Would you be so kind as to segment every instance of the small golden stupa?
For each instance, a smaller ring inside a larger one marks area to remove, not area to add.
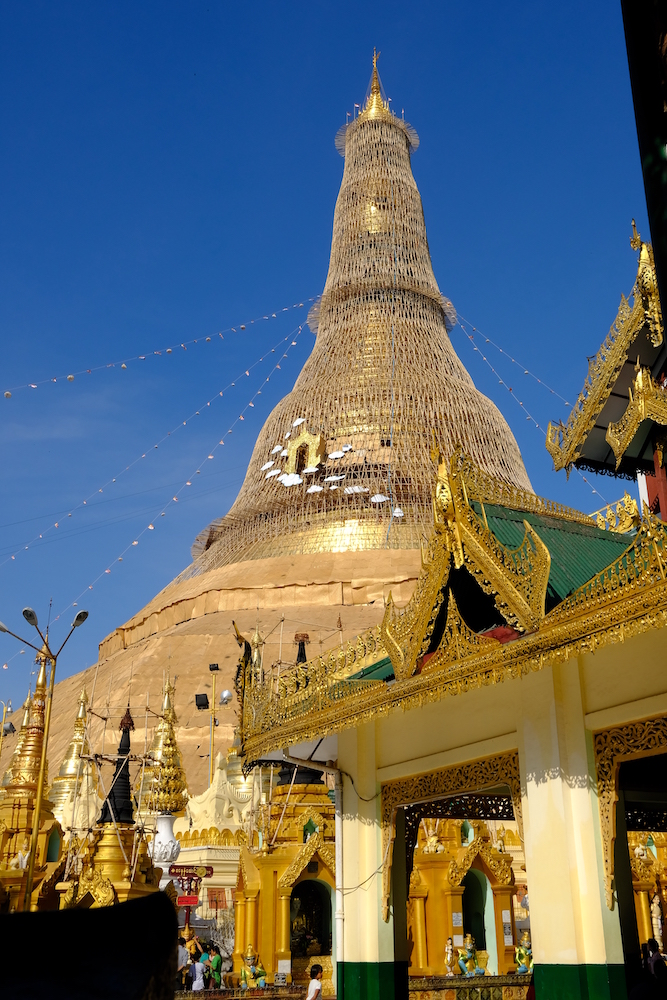
[[[53,812],[60,823],[66,840],[77,826],[88,828],[94,824],[99,809],[96,772],[90,761],[81,761],[82,756],[89,755],[90,751],[86,734],[88,695],[84,686],[79,697],[79,705],[74,727],[74,731],[58,773],[49,791],[48,797],[53,804]]]
[[[12,773],[20,758],[27,731],[30,721],[31,699],[30,690],[23,705],[23,716],[13,753],[8,766],[3,776],[0,788],[0,801],[5,797],[6,791],[6,787],[9,783],[12,777]]]
[[[23,909],[29,853],[33,827],[34,808],[40,771],[44,733],[48,656],[45,648],[38,653],[36,661],[40,666],[34,695],[29,706],[24,706],[23,722],[9,770],[9,776],[0,805],[0,903],[11,911]],[[56,879],[61,871],[62,835],[60,825],[52,812],[52,803],[45,796],[41,807],[30,909],[53,909],[57,904],[53,890]]]
[[[140,812],[181,814],[185,807],[188,797],[185,773],[182,766],[181,753],[176,739],[175,730],[178,720],[173,705],[174,686],[168,677],[164,689],[161,719],[156,727],[149,755],[154,762],[146,767],[142,778],[137,783],[139,795]]]

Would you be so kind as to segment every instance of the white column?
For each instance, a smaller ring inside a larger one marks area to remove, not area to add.
[[[338,738],[339,767],[354,778],[354,788],[349,777],[343,774],[345,807],[342,821],[343,833],[343,858],[345,891],[344,956],[345,963],[368,963],[393,962],[393,924],[383,922],[381,902],[382,888],[381,808],[376,769],[375,724],[371,722],[354,730],[343,732]]]
[[[518,725],[527,872],[534,962],[541,965],[623,964],[623,958],[618,914],[607,909],[604,897],[598,804],[594,791],[594,766],[585,728],[579,660],[575,659],[561,665],[548,666],[522,680],[521,709]]]

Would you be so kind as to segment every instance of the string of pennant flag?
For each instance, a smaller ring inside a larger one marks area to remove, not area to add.
[[[149,351],[117,361],[105,363],[62,375],[37,380],[7,388],[4,392],[4,399],[11,399],[14,392],[24,389],[36,389],[43,385],[66,382],[73,382],[77,376],[90,375],[105,370],[112,369],[125,370],[131,362],[145,361],[150,358],[167,356],[197,344],[207,343],[223,340],[225,334],[242,332],[254,324],[276,319],[293,310],[304,308],[305,303],[313,303],[318,296],[314,296],[292,305],[283,307],[271,312],[224,329],[216,333],[186,340],[158,350]]]
[[[213,446],[188,479],[184,481],[180,488],[162,507],[157,513],[142,529],[100,573],[56,616],[54,620],[57,620],[71,608],[78,606],[78,601],[102,579],[112,573],[112,566],[123,561],[128,552],[139,545],[140,540],[147,532],[155,530],[160,518],[165,517],[170,507],[179,502],[181,495],[192,485],[196,475],[200,475],[205,462],[213,460],[217,449],[225,444],[226,438],[231,434],[238,423],[245,420],[245,413],[255,406],[255,401],[262,392],[262,388],[256,390],[219,440]],[[283,342],[290,341],[261,385],[265,386],[276,371],[281,369],[280,361],[287,359],[291,348],[296,346],[305,324],[300,324]],[[250,367],[243,374],[249,374]]]
[[[458,322],[461,329],[473,347],[474,352],[478,353],[498,381],[499,385],[504,387],[523,411],[526,419],[532,423],[546,439],[546,430],[532,415],[512,387],[502,377],[489,360],[483,349],[477,346],[474,333],[482,336],[473,326],[468,330],[464,324],[469,322],[459,315]],[[582,472],[575,467],[575,471],[592,491],[597,496],[606,504],[607,502],[602,495]],[[524,370],[538,382],[568,405],[567,400],[531,372]],[[503,349],[497,348],[505,356],[516,363]],[[492,342],[485,338],[485,342]]]
[[[115,483],[131,469],[159,448],[159,446],[170,440],[176,432],[187,426],[207,408],[213,403],[221,399],[229,389],[235,387],[237,382],[246,377],[268,357],[275,353],[287,344],[288,348],[295,345],[293,338],[300,334],[303,324],[276,343],[274,347],[265,350],[261,356],[245,368],[220,390],[202,404],[199,408],[188,415],[150,447],[134,458],[131,462],[74,506],[64,517],[69,520],[76,512],[90,505],[91,501],[96,498]],[[62,517],[51,523],[0,561],[0,567],[16,559],[19,554],[28,550],[52,532],[60,527],[63,521]],[[252,401],[246,406],[255,406]],[[244,420],[243,415],[236,419]]]

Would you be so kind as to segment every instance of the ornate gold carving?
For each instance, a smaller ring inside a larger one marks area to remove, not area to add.
[[[512,884],[512,856],[508,854],[502,854],[494,850],[492,846],[479,838],[475,838],[466,851],[463,857],[458,863],[453,859],[450,863],[448,869],[448,879],[451,885],[456,886],[460,885],[464,877],[478,856],[482,858],[499,883],[504,884]]]
[[[619,421],[609,423],[606,433],[606,439],[612,448],[616,459],[616,469],[620,465],[623,455],[631,443],[643,420],[649,419],[662,426],[667,426],[667,391],[661,386],[655,383],[648,368],[639,367],[633,384],[629,389],[629,403]]]
[[[113,905],[116,901],[116,895],[114,887],[111,881],[105,877],[100,869],[87,868],[83,871],[78,882],[77,900],[81,900],[89,892],[99,907]]]
[[[296,857],[278,881],[278,888],[291,888],[316,853],[335,878],[335,853],[325,842],[321,831],[319,831],[313,834],[303,846]]]
[[[632,223],[633,235],[630,241],[634,250],[640,249],[640,254],[637,281],[637,288],[642,299],[650,332],[650,338],[654,347],[658,347],[662,344],[664,331],[657,282],[653,249],[650,243],[643,242],[636,228],[635,220],[633,218]]]
[[[606,901],[609,908],[613,909],[614,844],[616,833],[615,815],[618,798],[617,780],[620,763],[625,760],[632,760],[664,752],[667,745],[667,717],[662,716],[596,733],[594,737],[594,753],[597,777]]]
[[[382,844],[383,859],[382,878],[382,894],[383,920],[388,921],[393,843],[395,835],[395,818],[397,809],[404,805],[490,789],[504,784],[509,787],[519,834],[523,840],[522,810],[518,750],[402,779],[398,779],[384,783],[381,788]]]
[[[637,276],[632,291],[633,307],[623,295],[616,319],[595,358],[589,364],[589,373],[578,399],[565,424],[554,425],[548,424],[546,446],[554,462],[555,469],[570,468],[579,456],[584,443],[603,407],[628,357],[629,350],[643,328],[648,326],[648,336],[654,346],[659,346],[663,339],[663,324],[657,288],[653,251],[650,244],[642,242],[636,231],[633,220],[632,247],[640,250]]]
[[[442,600],[442,590],[448,580],[451,562],[451,556],[447,546],[444,532],[436,532],[430,539],[426,560],[422,552],[422,569],[412,596],[407,605],[402,609],[397,609],[390,594],[380,630],[381,641],[390,656],[396,679],[403,679],[413,673],[417,657],[425,654]]]
[[[641,515],[636,500],[626,492],[623,497],[615,505],[609,504],[592,514],[591,517],[595,518],[598,527],[603,530],[608,530],[623,534],[635,529],[641,522]]]
[[[452,457],[449,471],[443,461],[438,464],[438,483],[441,488],[436,493],[436,522],[441,524],[450,542],[456,567],[465,564],[486,592],[495,594],[496,605],[507,620],[521,628],[535,629],[544,614],[546,593],[551,561],[548,549],[528,522],[524,520],[525,535],[521,545],[515,550],[503,545],[489,529],[484,509],[483,493],[479,491],[482,516],[478,515],[471,503],[467,488],[467,480],[473,464],[457,450]],[[482,477],[478,476],[476,485],[480,486]]]
[[[461,661],[472,655],[501,646],[499,641],[492,637],[481,636],[471,630],[461,618],[453,593],[449,591],[447,617],[442,640],[439,649],[446,658],[451,662]],[[422,667],[422,673],[430,672],[438,667],[440,660],[433,657]]]

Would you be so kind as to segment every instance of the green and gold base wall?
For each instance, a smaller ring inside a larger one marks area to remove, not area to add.
[[[582,964],[578,965],[544,964],[534,966],[535,1000],[627,1000],[625,969],[623,965],[604,965]]]
[[[348,962],[337,965],[337,1000],[511,1000],[609,1000],[628,1000],[624,967],[619,965],[535,965],[533,977],[527,976],[507,976],[468,978],[463,977],[423,979],[408,979],[406,963],[375,963]]]

